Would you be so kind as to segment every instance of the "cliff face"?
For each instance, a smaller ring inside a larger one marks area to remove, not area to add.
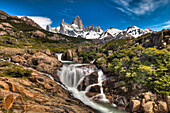
[[[138,39],[134,42],[139,44],[146,48],[149,47],[154,47],[160,49],[165,48],[170,49],[170,44],[169,46],[170,42],[170,30],[168,29],[169,30],[164,30],[157,33],[154,33],[142,36],[138,38]]]
[[[73,24],[77,25],[79,29],[83,29],[84,27],[82,21],[78,15],[77,17],[75,17],[72,23]]]

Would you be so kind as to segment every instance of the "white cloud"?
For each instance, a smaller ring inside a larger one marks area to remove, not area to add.
[[[167,25],[162,28],[170,28],[170,25]]]
[[[139,1],[135,0],[115,0],[114,2],[121,6],[124,10],[125,10],[127,11],[123,13],[125,13],[130,12],[137,15],[141,15],[148,14],[154,11],[158,8],[168,3],[170,1],[168,0],[137,0]]]
[[[50,18],[37,16],[28,16],[26,17],[30,18],[40,26],[44,29],[46,29],[46,26],[52,24],[52,20]],[[21,17],[23,16],[19,16],[17,17]]]
[[[170,24],[170,20],[166,22],[163,23],[166,24]]]

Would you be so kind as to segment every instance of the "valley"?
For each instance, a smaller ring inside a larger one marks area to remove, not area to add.
[[[144,29],[141,29],[135,26],[129,27],[123,31],[115,28],[111,28],[104,31],[99,27],[95,27],[92,25],[88,27],[84,27],[79,16],[76,17],[71,24],[66,23],[62,20],[60,27],[52,28],[48,25],[46,30],[42,29],[39,25],[29,18],[27,17],[18,18],[17,16],[12,16],[3,11],[0,11],[0,94],[0,112],[18,113],[25,112],[31,113],[54,112],[61,113],[65,112],[74,113],[122,113],[126,112],[151,113],[166,113],[170,112],[170,29],[154,32],[148,28]]]

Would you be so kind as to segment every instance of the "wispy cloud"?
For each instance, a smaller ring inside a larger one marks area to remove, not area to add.
[[[26,17],[30,18],[44,29],[46,29],[46,26],[52,24],[52,20],[50,18],[37,16],[28,16]],[[19,16],[17,17],[21,17],[23,16]]]
[[[113,2],[119,5],[119,7],[123,9],[124,11],[124,13],[129,14],[127,13],[132,13],[136,15],[142,15],[149,14],[154,11],[158,8],[168,3],[169,2],[170,2],[169,0],[112,0]]]
[[[62,9],[59,9],[58,12],[60,15],[68,17],[74,17],[73,14],[74,16],[74,11],[70,8],[66,8]]]
[[[75,3],[75,1],[73,0],[66,0],[70,3]]]
[[[163,22],[163,23],[151,26],[150,28],[156,30],[169,29],[170,29],[170,20],[169,20],[165,22]]]

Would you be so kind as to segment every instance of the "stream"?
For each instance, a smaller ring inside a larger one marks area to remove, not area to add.
[[[125,111],[117,109],[115,104],[109,104],[109,100],[106,97],[103,91],[102,82],[106,79],[102,71],[103,70],[99,70],[94,66],[95,65],[91,66],[88,64],[73,64],[73,62],[71,61],[65,61],[61,60],[62,53],[58,53],[58,60],[62,62],[63,63],[63,67],[60,68],[62,69],[58,71],[58,73],[60,80],[65,86],[57,82],[57,83],[65,89],[71,92],[75,98],[79,99],[80,100],[86,105],[90,106],[91,107],[97,111],[97,113],[125,113]],[[86,87],[85,91],[79,91],[77,88],[78,86],[83,80],[86,76],[92,73],[93,72],[97,72],[98,74],[98,83],[96,84],[88,85],[90,86]],[[100,86],[100,94],[97,95],[92,97],[93,98],[88,98],[86,95],[86,94],[92,86],[94,86],[96,85]],[[101,102],[95,102],[91,100],[95,97],[100,97],[99,101]],[[11,59],[11,58],[6,59],[8,60],[0,59],[0,60],[5,61],[11,62]],[[50,75],[45,73],[43,73],[52,79],[53,80],[55,79]],[[19,65],[20,64],[16,63],[15,64]],[[15,62],[12,62],[13,63]]]
[[[119,110],[117,109],[115,104],[109,104],[109,100],[106,97],[103,91],[102,82],[106,79],[102,71],[103,70],[98,70],[97,67],[93,66],[91,66],[88,64],[72,64],[72,61],[65,61],[61,60],[62,53],[58,53],[58,60],[62,62],[63,64],[63,68],[62,66],[59,72],[58,70],[58,73],[60,80],[68,89],[73,95],[76,98],[80,100],[85,104],[89,106],[98,111],[98,113],[125,113],[125,111]],[[86,76],[92,73],[93,72],[97,72],[98,74],[98,83],[96,84],[88,85],[90,86],[86,87],[85,91],[79,91],[77,88],[78,86],[83,80]],[[92,86],[94,86],[96,85],[100,86],[100,94],[97,95],[91,98],[88,98],[86,95],[86,94]],[[91,100],[95,97],[100,97],[100,98],[98,103]]]

